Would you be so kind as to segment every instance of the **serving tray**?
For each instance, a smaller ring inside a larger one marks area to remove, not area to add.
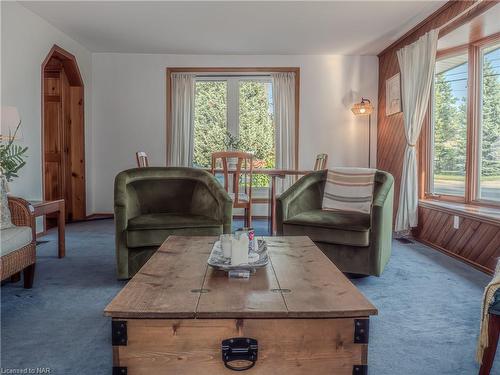
[[[267,244],[265,240],[258,239],[258,250],[255,252],[250,252],[249,257],[256,252],[259,256],[258,260],[245,264],[235,265],[231,265],[231,259],[224,257],[220,241],[216,241],[213,246],[209,257],[207,262],[209,266],[213,267],[213,268],[225,271],[238,270],[247,270],[252,272],[255,272],[257,268],[261,268],[266,266],[269,262],[269,258],[267,250]]]

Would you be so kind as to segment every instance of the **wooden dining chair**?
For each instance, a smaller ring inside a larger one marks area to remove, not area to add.
[[[324,153],[320,154],[319,153],[316,157],[316,160],[314,166],[314,171],[317,171],[327,169],[328,154]]]
[[[251,227],[252,185],[253,163],[253,154],[251,153],[234,151],[212,152],[212,158],[211,173],[215,176],[217,171],[216,168],[218,160],[221,162],[224,179],[224,187],[231,197],[234,208],[244,208],[245,212],[245,227]],[[229,182],[229,174],[232,174],[233,178],[232,190],[230,189]],[[233,160],[236,160],[235,169],[229,169]],[[243,191],[240,191],[240,184],[243,188]]]
[[[136,156],[137,164],[139,168],[149,167],[148,157],[146,153],[142,151],[138,151],[140,152],[136,152]]]

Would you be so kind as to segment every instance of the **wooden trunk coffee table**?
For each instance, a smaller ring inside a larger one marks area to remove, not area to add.
[[[112,318],[113,374],[137,375],[142,374],[203,375],[233,374],[233,370],[226,367],[223,358],[233,367],[251,367],[244,373],[264,375],[339,375],[366,374],[369,324],[369,316],[377,314],[377,310],[314,244],[308,237],[266,237],[271,262],[249,279],[228,279],[226,275],[207,266],[207,259],[216,237],[187,237],[171,236],[122,290],[105,309],[105,315]]]

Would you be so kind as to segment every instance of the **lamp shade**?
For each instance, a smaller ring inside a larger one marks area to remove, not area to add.
[[[17,126],[19,125],[21,121],[19,113],[16,107],[10,106],[2,106],[1,109],[0,135],[0,140],[4,141],[14,139],[18,140],[22,138],[22,135],[19,129],[15,135]]]
[[[351,111],[356,115],[370,115],[373,111],[374,107],[368,99],[362,98],[361,102],[360,103],[356,103],[352,106]]]

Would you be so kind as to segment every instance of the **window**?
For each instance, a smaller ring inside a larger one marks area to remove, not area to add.
[[[438,60],[436,64],[433,88],[432,113],[432,161],[432,192],[439,195],[464,196],[465,192],[467,129],[467,84],[468,72],[467,53]]]
[[[275,150],[273,118],[272,89],[272,83],[270,82],[244,80],[239,82],[239,137],[241,149],[253,151],[256,157],[260,162],[262,168],[275,168]]]
[[[500,205],[500,34],[466,45],[460,49],[454,48],[437,59],[430,108],[430,125],[427,135],[427,167],[426,196],[434,198],[477,204]]]
[[[194,148],[193,163],[195,166],[208,168],[211,164],[211,153],[225,149],[227,125],[227,82],[223,81],[197,81],[195,88],[195,109],[194,132]]]
[[[478,198],[481,200],[500,201],[500,43],[481,49],[481,79],[480,84],[481,104],[479,149],[481,153],[478,159],[479,179]]]
[[[195,87],[194,155],[193,162],[196,167],[210,167],[212,152],[234,148],[240,150],[254,153],[255,167],[262,168],[273,168],[275,164],[275,151],[271,78],[267,76],[231,76],[223,77],[215,76],[197,76]],[[265,176],[255,176],[254,187],[267,186],[269,179]]]

